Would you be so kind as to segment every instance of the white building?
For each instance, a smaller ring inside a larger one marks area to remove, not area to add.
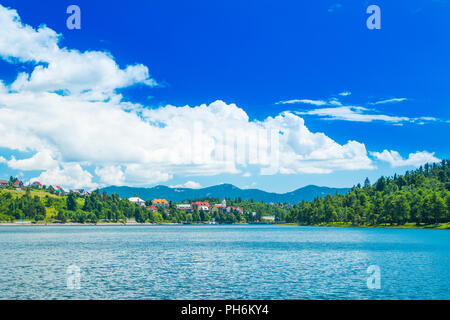
[[[261,218],[262,222],[263,221],[272,223],[275,222],[275,216],[264,216],[262,217]]]
[[[209,207],[205,205],[199,205],[198,207],[198,211],[210,212],[209,211]]]
[[[145,201],[141,199],[138,197],[132,197],[128,199],[130,202],[136,204],[140,206],[144,206],[145,205]]]
[[[182,210],[191,210],[191,205],[189,204],[178,204],[176,205],[177,209]]]

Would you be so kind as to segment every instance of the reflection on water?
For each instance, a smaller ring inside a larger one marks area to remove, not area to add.
[[[445,230],[419,230],[250,226],[18,226],[0,226],[0,299],[7,299],[450,299],[450,232]],[[378,265],[381,271],[381,289],[367,289],[367,268],[371,265]]]

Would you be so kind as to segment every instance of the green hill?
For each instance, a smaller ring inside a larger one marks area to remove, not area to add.
[[[308,225],[332,224],[336,225],[345,224],[368,226],[389,225],[404,226],[408,224],[421,225],[438,225],[450,222],[450,160],[445,160],[440,163],[427,164],[414,171],[408,171],[403,175],[395,175],[391,177],[382,177],[372,186],[367,179],[364,186],[358,185],[344,195],[326,196],[310,202],[302,201],[291,210],[287,221]]]
[[[344,193],[322,194],[323,190],[318,187],[307,187],[300,189],[303,196],[308,188],[313,200],[302,200],[294,205],[272,204],[255,200],[257,194],[263,192],[259,190],[243,190],[230,185],[222,185],[195,191],[191,189],[185,191],[178,199],[209,199],[213,205],[228,195],[227,204],[231,210],[225,211],[217,209],[212,212],[195,211],[189,212],[177,209],[173,201],[167,209],[159,207],[155,210],[148,210],[149,206],[136,206],[125,197],[121,199],[115,191],[110,194],[96,190],[89,195],[83,196],[71,193],[66,196],[57,196],[42,190],[33,190],[19,191],[11,189],[0,189],[0,221],[27,220],[35,221],[92,223],[103,222],[124,222],[130,219],[137,222],[164,223],[208,223],[213,220],[218,223],[251,223],[261,221],[263,216],[273,216],[276,222],[284,222],[305,225],[351,226],[370,227],[389,226],[401,228],[412,227],[450,228],[450,160],[445,160],[440,163],[428,164],[413,171],[408,171],[403,175],[395,175],[391,177],[381,177],[372,185],[367,178],[363,186],[358,185]],[[177,190],[165,187],[154,187],[152,192],[160,191],[147,198],[160,198]],[[292,194],[282,194],[286,199],[299,197],[295,190]],[[244,209],[244,214],[233,208],[238,207]],[[248,199],[241,198],[247,192]],[[280,200],[276,203],[288,202]]]

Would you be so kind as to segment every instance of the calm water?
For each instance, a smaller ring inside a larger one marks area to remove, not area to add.
[[[450,230],[410,230],[298,227],[253,226],[0,226],[0,298],[5,299],[450,299]],[[381,270],[381,290],[367,288],[367,267],[377,264]],[[72,264],[81,268],[80,289],[69,289],[67,285],[67,270]]]

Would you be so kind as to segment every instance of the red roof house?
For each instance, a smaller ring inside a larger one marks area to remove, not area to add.
[[[42,188],[42,184],[38,181],[35,181],[31,186],[34,188]]]
[[[17,180],[14,184],[15,187],[23,187],[23,182],[19,180]]]
[[[198,201],[193,203],[192,202],[191,206],[193,210],[197,209],[198,210],[209,210],[210,204],[206,201]]]

